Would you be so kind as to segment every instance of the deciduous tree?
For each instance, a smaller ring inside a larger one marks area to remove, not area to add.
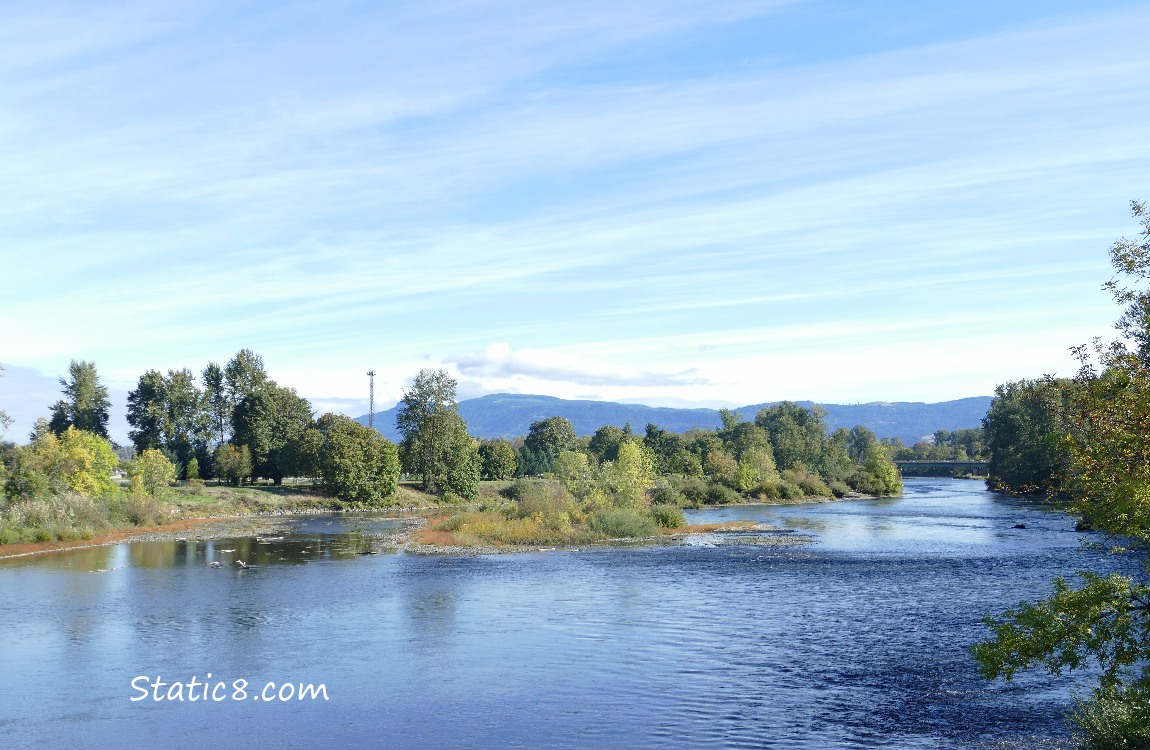
[[[572,423],[564,417],[556,416],[532,423],[524,442],[524,449],[532,453],[540,463],[540,473],[551,472],[556,457],[562,452],[572,447],[576,441],[577,436]]]
[[[126,466],[128,475],[134,486],[138,485],[142,492],[155,497],[160,494],[176,480],[176,468],[172,463],[161,451],[154,449],[147,449],[129,461]]]
[[[478,451],[481,464],[481,475],[484,480],[504,480],[514,477],[518,469],[518,461],[516,452],[513,446],[506,440],[490,440],[479,442]]]
[[[297,455],[292,446],[314,422],[310,402],[298,396],[294,389],[277,386],[273,382],[242,398],[233,416],[234,442],[248,446],[251,450],[254,475],[272,479],[279,486],[285,477],[300,473],[295,461]]]
[[[424,369],[417,375],[401,400],[396,422],[403,439],[400,448],[400,457],[405,471],[419,477],[424,490],[435,493],[452,492],[463,497],[472,497],[477,491],[479,461],[475,442],[467,433],[466,424],[458,413],[456,398],[457,382],[444,370]]]
[[[322,436],[319,463],[324,486],[341,500],[370,504],[379,504],[394,496],[397,488],[399,469],[398,451],[394,445],[379,433],[345,416],[328,413],[317,421],[317,430]]]
[[[1056,580],[1052,597],[1036,603],[1024,602],[1000,616],[985,620],[994,636],[973,651],[985,676],[1010,678],[1019,670],[1038,666],[1054,673],[1094,665],[1101,677],[1090,697],[1080,701],[1072,717],[1083,731],[1084,745],[1095,748],[1150,747],[1150,585],[1146,580],[1150,534],[1150,364],[1146,357],[1144,331],[1132,325],[1129,306],[1117,327],[1128,339],[1095,344],[1093,354],[1084,346],[1077,350],[1082,366],[1069,389],[1048,377],[1041,387],[1059,392],[1061,418],[1058,448],[1064,451],[1063,486],[1074,498],[1074,509],[1094,527],[1123,539],[1129,553],[1141,557],[1142,576],[1114,574],[1105,577],[1086,572],[1078,573],[1082,585],[1075,589],[1062,578]],[[1128,289],[1115,281],[1108,285],[1119,304],[1138,305],[1148,292],[1135,285],[1150,280],[1150,228],[1142,204],[1134,204],[1134,216],[1142,219],[1143,243],[1120,240],[1110,254],[1116,271],[1136,286]],[[1001,447],[990,420],[987,432],[995,456]]]
[[[791,402],[785,401],[777,405],[759,410],[754,423],[767,431],[778,468],[782,470],[803,467],[816,470],[820,468],[826,436],[825,409],[817,406],[808,409]]]
[[[69,426],[107,439],[107,425],[109,418],[110,401],[107,388],[101,384],[93,362],[73,360],[70,364],[68,379],[61,377],[59,380],[64,398],[54,403],[49,423],[50,430],[61,436]]]

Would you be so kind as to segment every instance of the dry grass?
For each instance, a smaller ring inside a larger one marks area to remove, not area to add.
[[[434,546],[465,546],[452,532],[429,528],[425,526],[417,531],[414,538],[417,543]]]

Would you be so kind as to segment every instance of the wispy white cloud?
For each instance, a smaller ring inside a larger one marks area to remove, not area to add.
[[[528,349],[513,351],[507,343],[494,343],[477,352],[449,356],[443,361],[453,365],[465,376],[501,379],[527,378],[544,381],[558,381],[585,386],[621,385],[634,386],[698,385],[707,382],[692,371],[673,373],[663,373],[605,364],[552,350]]]
[[[67,20],[51,6],[35,15],[8,15],[6,59],[0,62],[0,265],[10,279],[0,316],[35,322],[4,331],[11,359],[51,372],[82,356],[127,382],[148,367],[194,366],[252,345],[313,393],[358,399],[365,359],[386,359],[394,384],[427,353],[483,384],[575,388],[683,399],[716,399],[717,372],[757,389],[785,386],[756,374],[788,340],[846,350],[858,343],[899,357],[921,321],[980,327],[1032,341],[1074,324],[1103,333],[1113,316],[1095,288],[1107,274],[1104,247],[1126,228],[1125,201],[1143,189],[1150,151],[1140,125],[1150,113],[1145,45],[1150,13],[1139,7],[1033,20],[1007,28],[920,42],[907,28],[865,55],[762,48],[737,65],[699,65],[689,56],[719,55],[723,30],[737,24],[773,25],[822,9],[803,3],[407,4],[381,12],[359,4],[288,4],[274,15],[217,5],[113,4],[113,12]],[[942,383],[933,365],[970,373],[960,345],[932,364],[904,360],[908,381]],[[858,390],[879,388],[886,375],[868,366],[855,374]],[[330,390],[319,371],[324,365],[347,371]],[[42,50],[20,40],[38,34],[52,39]],[[504,353],[476,351],[493,341],[508,342]],[[1051,296],[1075,298],[1047,314]]]

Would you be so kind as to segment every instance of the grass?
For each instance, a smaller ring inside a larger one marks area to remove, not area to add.
[[[85,540],[107,532],[128,530],[198,518],[345,510],[356,507],[341,502],[319,488],[310,484],[260,485],[236,486],[192,483],[169,488],[157,497],[130,494],[122,489],[94,498],[72,493],[0,502],[0,545]],[[401,484],[389,507],[425,508],[439,504],[439,499],[420,491],[413,486]]]

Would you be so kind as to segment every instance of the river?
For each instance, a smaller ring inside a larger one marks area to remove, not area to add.
[[[978,676],[967,649],[985,633],[980,616],[1049,592],[1051,577],[1083,568],[1110,570],[1121,563],[1083,545],[1070,516],[986,491],[975,481],[910,478],[903,498],[782,506],[740,506],[687,512],[692,522],[761,519],[815,538],[803,547],[764,547],[700,543],[689,546],[542,552],[472,557],[361,554],[364,536],[390,526],[389,518],[300,518],[282,539],[134,543],[3,561],[0,568],[0,745],[7,747],[228,748],[247,746],[283,748],[1001,748],[1070,747],[1062,714],[1069,705],[1070,678],[1029,675],[1012,684],[988,683]],[[299,684],[325,687],[318,697],[298,700]],[[208,566],[241,555],[255,567]],[[193,677],[215,691],[185,687]]]

